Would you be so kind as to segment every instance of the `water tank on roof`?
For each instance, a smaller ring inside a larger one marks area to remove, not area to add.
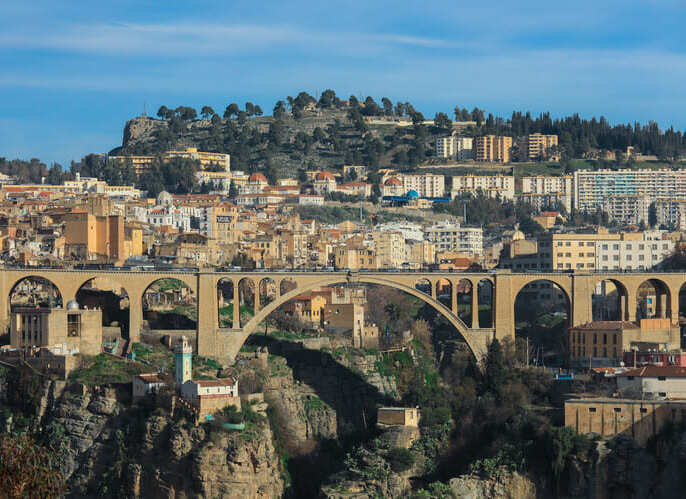
[[[79,310],[80,307],[78,302],[75,300],[70,300],[67,304],[66,306],[67,310]]]

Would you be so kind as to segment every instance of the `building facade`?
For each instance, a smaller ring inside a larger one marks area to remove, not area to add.
[[[463,175],[461,176],[452,176],[451,199],[466,193],[476,195],[479,191],[488,197],[499,198],[503,200],[514,200],[515,192],[515,180],[513,176],[499,175]]]
[[[465,227],[461,227],[460,224],[439,224],[424,229],[425,239],[434,244],[436,252],[440,252],[451,251],[471,255],[480,255],[483,250],[483,231],[481,228]]]
[[[503,136],[487,135],[489,136],[475,137],[473,142],[474,146],[473,151],[474,159],[479,162],[494,162],[509,163],[511,160],[512,137]]]

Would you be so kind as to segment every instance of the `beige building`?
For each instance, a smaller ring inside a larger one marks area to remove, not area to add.
[[[28,347],[47,348],[56,353],[64,354],[71,353],[79,353],[87,355],[96,355],[101,353],[102,337],[102,310],[81,310],[75,302],[70,302],[66,308],[44,308],[14,307],[11,313],[10,341],[11,347]]]
[[[75,210],[64,215],[63,220],[65,225],[64,234],[65,242],[64,249],[66,257],[72,257],[82,260],[98,260],[110,262],[121,262],[131,257],[142,255],[142,230],[136,226],[130,226],[127,231],[124,224],[123,217],[119,215],[107,216],[95,216],[84,210]]]
[[[399,269],[406,261],[406,247],[405,238],[402,232],[388,231],[372,232],[376,252],[377,268],[386,268]]]
[[[401,195],[405,195],[411,190],[416,191],[419,197],[438,198],[444,197],[445,193],[445,179],[444,175],[434,174],[401,174],[393,176],[402,183]]]
[[[351,243],[346,243],[345,245],[334,248],[334,264],[337,269],[348,269],[352,270],[365,269],[377,269],[377,261],[376,252],[373,248],[369,248],[361,244]]]
[[[565,401],[565,426],[572,428],[579,434],[592,434],[607,438],[622,434],[631,437],[644,445],[653,437],[661,432],[665,425],[669,424],[680,423],[686,414],[686,401],[653,401],[629,399],[600,398],[573,399]]]
[[[512,137],[489,135],[474,138],[474,160],[481,162],[496,162],[509,163],[511,160]]]
[[[235,406],[239,411],[241,407],[241,403],[238,391],[238,380],[231,378],[219,378],[221,379],[197,380],[190,380],[181,385],[181,394],[184,400],[192,406],[197,412],[198,417],[202,420],[206,419],[210,415],[225,408],[230,405]]]
[[[550,153],[551,148],[558,146],[558,135],[546,135],[538,133],[534,133],[522,138],[520,142],[520,148],[519,153],[521,161],[547,159]]]
[[[377,424],[388,425],[410,426],[414,427],[418,426],[421,414],[418,408],[383,407],[382,407],[378,409],[377,416]]]
[[[182,150],[166,152],[161,158],[165,161],[175,158],[182,158],[196,160],[198,161],[202,170],[211,169],[218,169],[226,172],[230,171],[230,154],[225,154],[199,151],[194,147],[188,147]],[[134,168],[137,176],[150,171],[156,156],[150,155],[127,155],[125,156],[110,156],[110,160],[131,164]]]
[[[433,243],[437,252],[451,251],[467,255],[481,255],[483,248],[483,232],[482,228],[462,227],[458,224],[450,224],[446,223],[424,228],[424,235],[426,240]]]
[[[678,326],[673,326],[670,319],[654,318],[656,319],[641,319],[639,325],[626,321],[597,321],[573,327],[569,331],[569,360],[584,362],[589,359],[606,359],[616,363],[622,361],[624,352],[647,345],[665,345],[667,350],[680,347],[680,330]]]

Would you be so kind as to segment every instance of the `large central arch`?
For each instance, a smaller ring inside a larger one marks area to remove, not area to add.
[[[451,310],[436,299],[414,287],[382,278],[370,276],[360,276],[353,282],[387,286],[397,289],[413,296],[432,306],[438,312],[448,320],[462,336],[475,357],[479,360],[484,356],[488,345],[493,335],[493,329],[481,330],[472,330],[457,316],[453,314]],[[297,287],[278,297],[263,308],[243,326],[241,332],[242,336],[239,347],[245,342],[248,337],[266,317],[280,306],[292,299],[315,288],[350,282],[346,276],[337,276],[312,282]]]

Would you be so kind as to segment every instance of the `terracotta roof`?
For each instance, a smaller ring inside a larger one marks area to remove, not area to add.
[[[230,377],[229,378],[225,378],[206,380],[192,380],[192,382],[200,386],[206,387],[227,386],[232,386],[235,384],[235,380]]]
[[[571,329],[594,330],[592,329],[607,330],[635,329],[639,329],[639,326],[629,321],[596,321],[576,326]]]
[[[250,176],[248,180],[250,182],[262,182],[267,183],[267,179],[266,178],[263,174],[259,173],[255,173],[251,175]]]
[[[392,185],[401,186],[402,184],[402,182],[398,179],[394,177],[392,177],[385,181],[384,185],[390,186]]]
[[[658,377],[662,376],[667,377],[686,377],[686,367],[674,366],[646,366],[627,371],[617,375],[625,377],[627,376],[640,377]]]
[[[319,172],[316,176],[316,180],[322,180],[320,181],[327,180],[335,180],[334,176],[329,172]]]

